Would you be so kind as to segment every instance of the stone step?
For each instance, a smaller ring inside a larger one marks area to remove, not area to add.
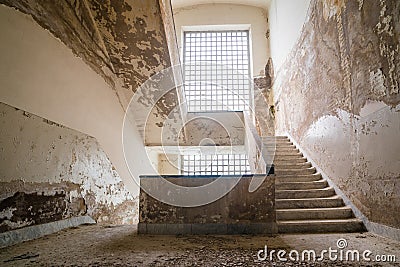
[[[286,151],[281,151],[277,150],[275,151],[271,151],[268,153],[275,154],[275,156],[286,156],[286,155],[290,156],[294,155],[293,156],[303,157],[302,153],[299,153],[301,152],[295,150],[289,151],[290,150]]]
[[[303,154],[298,151],[294,150],[290,150],[282,151],[277,150],[275,151],[269,151],[270,153],[274,153],[276,155],[282,155],[282,156],[286,155],[293,156],[303,157]]]
[[[344,205],[342,198],[336,195],[335,191],[322,177],[303,155],[300,151],[289,139],[278,138],[271,143],[271,138],[263,138],[264,149],[263,153],[269,156],[269,160],[273,160],[275,167],[276,190],[275,192],[278,229],[279,233],[298,233],[355,232],[364,230],[364,226],[362,222],[354,217],[352,210],[348,207]]]
[[[354,218],[352,219],[338,219],[316,220],[299,220],[279,221],[277,222],[278,228],[278,233],[319,233],[336,232],[340,233],[347,232],[361,232],[365,230],[363,224],[359,219]]]
[[[353,212],[349,206],[343,206],[345,207],[327,208],[323,208],[301,209],[280,209],[276,210],[277,221],[294,220],[306,220],[329,219],[343,219],[354,218]]]
[[[296,153],[294,154],[274,154],[274,161],[292,161],[296,159],[300,159],[304,157],[303,156],[301,153]]]
[[[279,154],[283,155],[287,154],[291,155],[296,154],[301,154],[299,150],[297,149],[292,148],[288,149],[282,148],[278,148],[264,147],[263,151],[264,153],[273,154]]]
[[[296,190],[276,190],[275,194],[275,198],[278,199],[303,199],[316,198],[320,198],[331,197],[335,195],[335,190],[331,187],[325,187],[327,188],[317,189]]]
[[[271,139],[263,137],[261,139],[264,145],[265,144],[289,144],[293,145],[293,143],[288,139]]]
[[[274,158],[274,163],[277,164],[292,164],[303,163],[307,162],[307,159],[303,157],[301,158],[297,158],[297,157],[295,158],[291,157],[293,158],[286,159],[278,158]]]
[[[303,175],[276,175],[275,178],[276,183],[289,182],[309,182],[321,180],[322,178],[321,174],[317,173],[313,174]]]
[[[320,208],[339,207],[344,206],[343,200],[338,196],[336,195],[332,197],[320,198],[314,198],[292,199],[276,199],[276,208],[279,209],[299,209],[316,208]]]
[[[286,136],[263,136],[262,139],[269,140],[288,140],[290,139]]]
[[[274,165],[276,169],[294,169],[311,168],[312,166],[312,164],[310,162],[294,163],[289,162],[291,161],[284,162],[280,161],[282,162],[274,162]]]
[[[316,189],[320,189],[325,188],[329,186],[327,181],[326,180],[322,180],[307,182],[282,182],[281,179],[278,183],[277,181],[275,186],[276,190],[297,190]]]
[[[297,149],[297,147],[291,143],[284,143],[280,142],[282,143],[263,143],[264,147],[269,148],[286,149]]]
[[[291,147],[276,147],[275,150],[275,152],[278,152],[283,154],[284,153],[300,153],[299,149],[298,149],[294,147],[293,148]]]
[[[295,169],[282,169],[276,168],[275,170],[275,174],[278,175],[294,175],[292,176],[303,175],[312,174],[316,173],[316,169],[313,167],[309,168]]]

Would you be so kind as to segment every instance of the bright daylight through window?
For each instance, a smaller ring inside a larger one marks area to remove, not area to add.
[[[246,154],[215,154],[213,155],[183,155],[183,174],[186,175],[235,175],[250,174],[250,169],[247,156]]]
[[[248,109],[251,92],[250,70],[249,32],[246,30],[238,31],[188,31],[184,32],[184,69],[185,93],[189,112],[220,111],[240,111]]]

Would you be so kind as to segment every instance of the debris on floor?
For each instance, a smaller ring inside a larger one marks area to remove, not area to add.
[[[159,236],[137,235],[136,226],[116,226],[92,225],[69,229],[35,240],[0,249],[0,266],[124,266],[288,266],[374,266],[400,266],[400,242],[385,238],[369,233],[308,234],[265,236],[249,236],[245,235],[227,236]],[[294,255],[292,251],[304,251],[315,250],[318,257],[322,250],[335,250],[340,252],[339,245],[344,252],[356,250],[362,252],[368,250],[372,252],[371,258],[377,255],[395,256],[395,261],[386,262],[347,260],[330,260],[327,253],[322,260],[301,260],[293,260],[288,257]],[[277,253],[281,250],[286,251],[286,260],[278,259],[283,256]]]

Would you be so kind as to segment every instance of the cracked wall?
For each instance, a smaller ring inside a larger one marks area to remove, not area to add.
[[[398,137],[400,126],[399,106],[400,102],[399,86],[400,74],[400,40],[400,2],[396,1],[312,1],[308,15],[299,40],[277,74],[274,85],[274,98],[276,106],[276,128],[278,134],[289,133],[370,221],[400,229],[400,218],[397,213],[400,208],[400,144]]]
[[[120,177],[95,138],[68,128],[19,109],[0,103],[0,232],[6,231],[32,225],[46,223],[81,215],[89,215],[98,222],[116,224],[133,223],[137,222],[138,202],[125,187]]]

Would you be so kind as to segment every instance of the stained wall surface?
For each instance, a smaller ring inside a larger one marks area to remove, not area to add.
[[[14,8],[21,12],[29,15],[42,28],[48,31],[70,49],[74,55],[83,60],[97,75],[101,76],[109,88],[111,94],[117,95],[117,100],[125,111],[131,98],[141,85],[152,76],[171,65],[171,59],[169,49],[176,50],[170,40],[166,38],[166,31],[170,32],[172,16],[171,11],[167,12],[167,6],[157,0],[147,1],[128,0],[124,1],[91,1],[87,0],[69,1],[12,1],[4,0],[0,3]],[[161,133],[160,119],[165,118],[178,103],[179,92],[174,90],[154,104],[155,108],[147,122],[154,133]],[[171,115],[180,119],[179,109],[174,111],[177,115]],[[144,138],[142,133],[141,137],[143,142]],[[156,134],[159,140],[160,134]],[[152,92],[147,93],[150,97]]]
[[[0,103],[0,232],[11,230],[27,226],[51,222],[81,215],[89,215],[98,222],[117,224],[136,223],[138,214],[138,198],[133,196],[127,189],[110,161],[95,138],[19,109]]]
[[[353,1],[312,1],[309,16],[304,26],[300,39],[276,76],[274,87],[276,110],[276,122],[277,134],[289,134],[348,197],[353,203],[370,221],[392,227],[400,228],[400,217],[397,213],[400,209],[400,105],[399,83],[400,79],[400,1]]]
[[[275,194],[275,180],[273,176],[261,176],[258,178],[265,178],[259,188],[253,192],[249,193],[249,187],[252,177],[251,176],[239,177],[234,176],[221,178],[215,177],[164,177],[168,182],[177,185],[188,187],[198,187],[205,186],[219,179],[221,179],[213,185],[213,190],[208,189],[203,191],[190,192],[190,198],[197,199],[203,199],[206,192],[211,195],[210,191],[217,189],[217,192],[222,192],[228,188],[233,188],[227,194],[213,202],[201,206],[189,207],[184,207],[169,205],[154,198],[148,193],[161,188],[167,190],[163,181],[157,177],[146,176],[142,178],[143,186],[140,193],[140,208],[138,233],[149,234],[269,234],[276,233]]]
[[[132,95],[143,82],[159,71],[170,65],[170,61],[160,7],[158,0],[145,1],[135,0],[115,1],[79,0],[57,1],[18,1],[0,0],[2,4],[13,7],[22,12],[29,15],[43,28],[49,31],[71,49],[73,53],[81,58],[97,73],[102,76],[117,93],[122,104],[126,106]]]
[[[0,100],[5,103],[40,116],[96,138],[110,159],[122,179],[133,195],[139,195],[138,186],[134,181],[126,165],[123,151],[122,130],[124,111],[119,98],[111,86],[82,59],[74,55],[73,51],[34,21],[31,17],[11,8],[0,5],[0,29],[2,36],[2,41],[0,45],[0,79],[1,83],[0,92]],[[130,148],[127,152],[127,160],[138,167],[133,170],[133,175],[153,173],[151,166],[142,155],[146,154],[142,140],[135,125],[127,124],[128,132],[130,137],[126,146]]]

